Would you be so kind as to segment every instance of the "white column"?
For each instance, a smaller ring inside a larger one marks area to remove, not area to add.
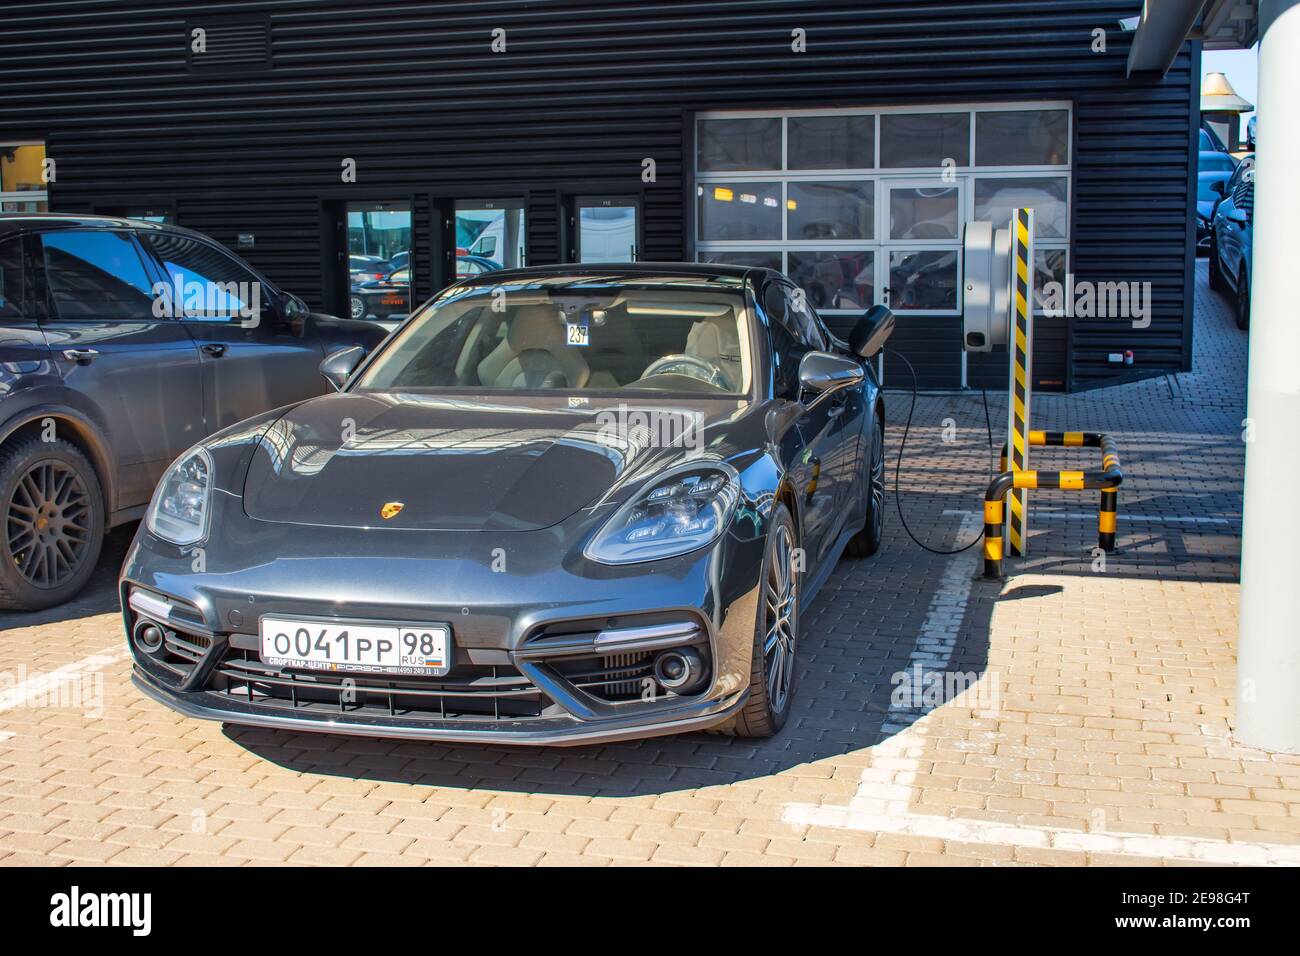
[[[1258,113],[1260,117],[1256,161],[1252,303],[1249,337],[1248,417],[1255,438],[1246,445],[1245,491],[1236,734],[1243,743],[1272,751],[1300,754],[1300,269],[1300,179],[1296,166],[1300,151],[1300,123],[1294,120],[1300,97],[1300,0],[1262,0],[1260,11],[1261,42],[1258,59]]]

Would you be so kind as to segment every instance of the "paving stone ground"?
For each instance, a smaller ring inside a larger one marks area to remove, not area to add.
[[[1002,587],[975,582],[978,550],[946,557],[921,551],[903,534],[890,492],[886,550],[872,561],[843,562],[807,614],[797,708],[783,734],[764,743],[697,734],[578,749],[522,749],[437,745],[245,729],[181,718],[132,689],[112,581],[134,528],[113,535],[91,590],[67,607],[0,622],[0,864],[350,865],[511,864],[890,865],[1300,863],[1300,759],[1253,751],[1232,738],[1246,339],[1232,324],[1227,304],[1208,291],[1200,266],[1194,372],[1071,396],[1038,395],[1034,410],[1036,427],[1109,431],[1117,438],[1125,469],[1117,553],[1100,566],[1094,553],[1096,500],[1080,494],[1038,493],[1032,502],[1030,554]],[[921,397],[901,478],[902,505],[917,536],[942,550],[975,534],[988,459],[981,397],[970,393]],[[1086,450],[1046,450],[1036,460],[1040,467],[1092,467]],[[909,394],[891,389],[889,443],[896,451]],[[989,396],[995,429],[1005,428],[1005,396]],[[915,697],[895,683],[899,672],[921,676]],[[942,695],[927,699],[925,675],[943,674]],[[64,697],[32,706],[34,694],[64,686]]]

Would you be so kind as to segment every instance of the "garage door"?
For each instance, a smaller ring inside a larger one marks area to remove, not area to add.
[[[967,360],[961,349],[961,238],[965,222],[974,219],[1006,220],[1017,205],[1036,209],[1036,287],[1053,278],[1063,282],[1068,267],[1071,117],[1068,103],[1020,103],[896,108],[700,113],[695,119],[694,250],[698,261],[767,266],[783,271],[799,284],[833,329],[846,333],[863,310],[878,302],[891,306],[900,322],[892,344],[913,362],[924,387],[957,387],[967,385]],[[895,377],[901,370],[886,362],[885,375],[895,385],[911,384]]]

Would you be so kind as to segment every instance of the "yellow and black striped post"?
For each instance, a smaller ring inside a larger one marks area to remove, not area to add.
[[[1008,494],[1021,489],[1101,490],[1101,502],[1098,523],[1098,546],[1105,551],[1114,551],[1118,490],[1124,479],[1115,442],[1109,435],[1099,433],[1030,431],[1029,446],[1090,447],[1100,448],[1103,468],[1099,471],[1005,471],[1007,445],[1003,446],[1001,454],[1005,469],[993,478],[986,492],[984,507],[984,578],[1002,580],[1004,500]]]
[[[1010,468],[1012,472],[1029,470],[1030,420],[1032,384],[1033,232],[1034,219],[1032,208],[1019,208],[1014,211],[1012,223],[1011,287],[1012,329],[1013,333],[1009,351],[1010,367],[1009,384],[1008,447],[1010,451]],[[1009,507],[1007,511],[1007,553],[1014,556],[1024,556],[1028,529],[1028,498],[1026,490],[1017,485],[1010,490]]]

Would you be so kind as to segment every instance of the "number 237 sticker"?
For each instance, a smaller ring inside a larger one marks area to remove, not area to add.
[[[567,336],[567,344],[574,346],[587,346],[590,344],[589,333],[589,326],[585,324],[572,323],[566,324]]]

